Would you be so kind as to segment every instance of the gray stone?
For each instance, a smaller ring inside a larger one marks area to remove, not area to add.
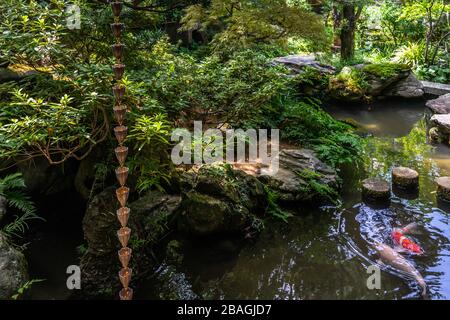
[[[6,199],[5,197],[0,195],[0,224],[2,220],[6,214],[6,206],[7,204]]]
[[[230,169],[222,165],[204,165],[197,168],[193,168],[182,175],[183,183],[181,213],[179,221],[179,228],[188,233],[195,235],[205,235],[221,233],[232,233],[241,231],[246,223],[246,219],[251,215],[263,214],[267,205],[266,195],[263,184],[255,177],[247,174],[243,171]]]
[[[450,114],[437,114],[431,117],[431,122],[435,124],[438,128],[441,133],[448,136],[449,134],[450,136]]]
[[[252,169],[252,165],[248,165],[242,169],[248,173],[253,174],[259,178],[259,180],[266,184],[273,190],[277,192],[281,203],[291,204],[300,203],[312,200],[318,197],[319,195],[310,190],[306,193],[304,187],[308,184],[297,173],[305,170],[314,172],[320,175],[320,183],[327,185],[333,188],[338,188],[338,180],[336,172],[332,168],[320,161],[312,150],[304,149],[287,149],[281,151],[278,156],[279,162],[279,169],[274,175],[265,174],[264,171]]]
[[[282,64],[289,68],[295,73],[301,73],[305,67],[310,67],[316,69],[322,73],[329,74],[336,74],[336,70],[333,66],[323,64],[317,61],[315,55],[290,55],[283,57],[275,58],[273,61],[274,64]]]
[[[450,113],[450,92],[449,94],[443,95],[433,100],[429,100],[426,104],[426,105],[433,113],[438,114],[446,114]]]
[[[365,80],[369,83],[369,87],[367,91],[367,95],[374,97],[383,96],[389,94],[389,88],[393,87],[396,88],[397,84],[401,83],[410,76],[410,71],[405,72],[400,72],[386,79],[383,79],[375,75],[366,72],[367,80]],[[384,90],[388,90],[387,92]]]
[[[379,99],[387,97],[396,97],[408,99],[413,98],[419,98],[423,96],[425,92],[422,84],[416,77],[410,69],[405,66],[397,65],[393,65],[387,71],[382,68],[389,68],[389,65],[376,65],[378,64],[368,65],[360,64],[360,65],[344,67],[338,75],[330,78],[329,87],[329,95],[336,100],[348,102],[360,102],[378,98]]]
[[[444,94],[450,93],[450,85],[447,84],[437,83],[426,81],[421,81],[422,85],[423,83],[425,93],[437,96],[446,95]]]
[[[423,85],[416,77],[411,71],[407,78],[401,80],[395,84],[383,93],[383,95],[388,97],[411,98],[420,98],[425,94],[424,90]]]
[[[29,280],[28,271],[28,265],[24,255],[8,243],[6,238],[0,231],[0,299],[9,299]]]

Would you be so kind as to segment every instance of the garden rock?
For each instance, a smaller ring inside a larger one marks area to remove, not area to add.
[[[264,213],[267,204],[266,195],[263,184],[255,177],[238,170],[234,170],[230,167],[221,165],[203,165],[203,166],[191,169],[182,175],[182,194],[181,215],[179,221],[179,228],[188,233],[199,236],[221,233],[239,232],[243,229],[248,219],[253,215],[259,215]]]
[[[287,149],[281,151],[279,155],[279,169],[277,173],[273,175],[260,175],[259,179],[278,194],[280,203],[285,203],[289,204],[300,203],[316,199],[319,195],[312,190],[308,188],[308,182],[301,178],[298,173],[306,171],[315,173],[320,176],[319,183],[326,185],[332,188],[338,188],[338,180],[336,172],[332,168],[320,161],[312,150],[304,149]]]
[[[280,64],[284,65],[290,69],[293,73],[298,74],[303,73],[304,69],[308,67],[313,68],[324,74],[336,74],[336,69],[329,65],[323,64],[317,61],[315,55],[290,55],[283,57],[275,58],[273,61],[274,64]]]
[[[404,79],[399,81],[395,84],[386,90],[383,94],[388,97],[396,97],[408,99],[418,98],[423,97],[425,93],[423,84],[422,84],[411,71],[408,76]]]
[[[0,299],[11,299],[12,296],[17,293],[20,288],[29,280],[28,271],[28,265],[24,255],[7,242],[6,238],[0,231]]]
[[[6,214],[6,199],[5,197],[0,195],[0,224],[2,220]]]
[[[426,106],[435,114],[446,114],[450,113],[450,93],[441,96],[436,99],[431,100],[427,101]]]

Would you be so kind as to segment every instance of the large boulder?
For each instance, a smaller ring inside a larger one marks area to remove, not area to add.
[[[436,99],[431,100],[427,101],[426,106],[435,114],[449,114],[450,112],[450,93],[441,96]]]
[[[312,150],[306,149],[285,149],[280,152],[279,157],[279,169],[274,175],[258,174],[260,180],[277,193],[281,204],[285,204],[292,205],[317,199],[321,196],[315,190],[310,188],[311,181],[306,181],[304,177],[300,174],[306,172],[313,173],[317,180],[316,182],[334,189],[338,188],[338,177],[336,173],[332,168],[320,161]]]
[[[424,91],[423,84],[417,79],[408,66],[400,64],[390,63],[376,64],[360,65],[344,67],[339,74],[330,78],[329,83],[329,93],[334,99],[347,102],[357,102],[371,100],[385,97],[418,98],[424,96]]]
[[[73,182],[78,166],[78,162],[72,158],[63,165],[51,165],[46,158],[42,157],[37,157],[27,161],[18,161],[17,164],[18,171],[21,172],[27,189],[30,193],[41,195],[54,195],[64,191],[71,190],[73,187]]]
[[[383,91],[402,82],[406,79],[411,75],[411,70],[408,66],[399,64],[391,63],[383,63],[381,64],[372,64],[361,66],[362,71],[368,84],[367,93],[369,96],[376,97],[384,95]]]
[[[440,133],[441,133],[446,136],[450,136],[450,114],[436,114],[431,117],[431,122],[436,125]]]
[[[85,296],[113,298],[120,287],[117,273],[120,267],[117,252],[120,246],[116,233],[120,226],[116,215],[116,211],[118,206],[114,187],[110,187],[95,196],[89,204],[83,220],[83,226],[84,236],[88,247],[86,252],[81,259],[82,281],[82,289]],[[172,216],[177,209],[181,200],[179,196],[163,194],[159,192],[149,192],[130,204],[131,213],[128,225],[132,230],[130,245],[133,251],[130,265],[133,270],[133,282],[143,278],[143,272],[152,268],[151,259],[153,245],[168,231],[168,226]]]
[[[387,97],[395,97],[408,99],[419,98],[423,97],[425,93],[423,84],[422,84],[411,71],[410,74],[404,79],[399,81],[386,90],[383,94]]]
[[[238,170],[234,170],[230,167],[221,165],[204,165],[190,169],[182,175],[182,202],[179,223],[180,229],[194,235],[208,235],[212,234],[242,231],[251,216],[263,214],[267,205],[266,194],[263,184],[255,177]]]
[[[9,244],[5,236],[0,231],[0,299],[9,299],[29,280],[28,271],[28,265],[24,255],[19,251]]]
[[[290,55],[283,57],[275,58],[273,61],[274,64],[279,64],[284,65],[288,68],[295,74],[299,74],[304,72],[306,68],[312,68],[324,74],[336,74],[336,69],[332,66],[321,63],[317,61],[315,55]]]

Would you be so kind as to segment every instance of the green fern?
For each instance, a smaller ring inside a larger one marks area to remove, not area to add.
[[[288,219],[293,215],[288,212],[284,211],[278,206],[277,202],[279,198],[279,197],[278,193],[267,186],[264,186],[264,187],[267,197],[268,204],[268,208],[267,212],[275,218],[279,219],[286,223],[288,223]]]
[[[317,172],[305,169],[306,170],[297,171],[296,173],[301,179],[305,181],[306,185],[301,187],[301,191],[306,194],[315,193],[321,197],[327,199],[334,204],[339,204],[339,195],[337,191],[328,185],[321,182],[323,175]]]
[[[7,176],[0,180],[0,196],[6,197],[7,205],[17,209],[24,214],[20,215],[16,215],[14,221],[4,226],[2,230],[8,237],[12,235],[20,237],[28,228],[28,220],[41,219],[36,213],[36,208],[31,200],[22,190],[26,187],[23,179],[21,173],[16,173]]]

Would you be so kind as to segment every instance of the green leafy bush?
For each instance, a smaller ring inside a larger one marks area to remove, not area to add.
[[[316,151],[318,157],[334,167],[338,168],[343,165],[352,164],[358,164],[360,160],[361,144],[361,138],[354,133],[352,127],[336,120],[326,112],[322,110],[317,100],[308,98],[302,101],[289,100],[285,102],[284,120],[282,125],[281,134],[283,138],[293,143],[312,148]]]
[[[133,145],[133,153],[130,162],[130,167],[134,174],[138,175],[137,186],[137,191],[142,192],[151,188],[157,188],[162,191],[163,189],[162,185],[164,182],[169,183],[169,178],[170,166],[167,151],[169,144],[169,137],[171,127],[165,115],[161,114],[157,114],[153,116],[142,115],[137,117],[129,136],[129,140]]]

